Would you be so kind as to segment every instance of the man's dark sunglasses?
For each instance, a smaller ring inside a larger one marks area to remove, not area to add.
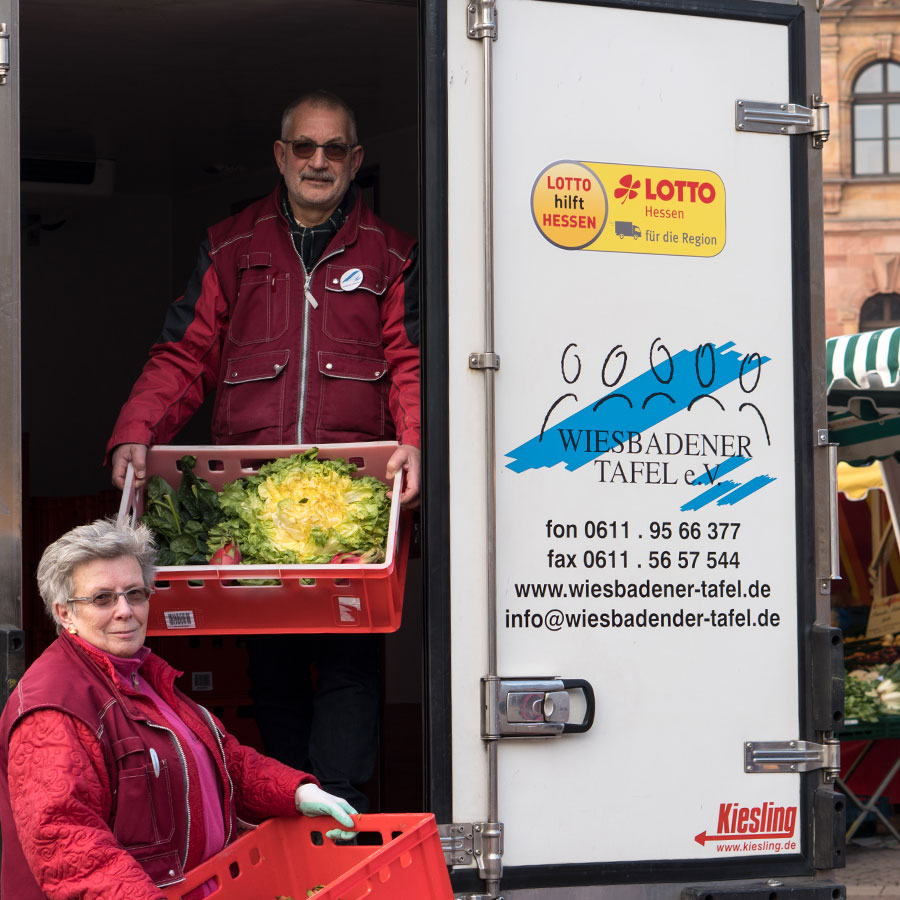
[[[338,142],[329,142],[321,145],[309,139],[301,139],[297,140],[282,140],[282,143],[289,145],[294,156],[301,159],[308,159],[314,156],[318,148],[322,148],[326,159],[333,161],[342,161],[346,159],[349,152],[357,145]]]

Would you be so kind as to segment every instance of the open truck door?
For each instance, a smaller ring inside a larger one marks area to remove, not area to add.
[[[4,705],[11,689],[25,670],[24,638],[21,629],[21,567],[22,445],[20,421],[20,288],[19,127],[18,1],[0,0],[0,157],[3,161],[0,171],[0,340],[0,448],[0,598],[0,706]]]
[[[834,899],[844,890],[821,872],[843,864],[843,797],[834,791],[842,704],[841,637],[828,623],[832,562],[823,366],[821,144],[827,137],[827,108],[819,97],[817,13],[814,2],[568,2],[564,0],[474,0],[467,4],[424,3],[425,329],[425,563],[429,581],[429,785],[457,891],[485,897],[606,897],[614,889],[668,897],[781,896],[783,890]]]

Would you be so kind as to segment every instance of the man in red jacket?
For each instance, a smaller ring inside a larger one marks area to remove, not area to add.
[[[401,503],[416,505],[420,486],[420,450],[417,247],[413,239],[383,222],[365,207],[354,179],[364,159],[351,109],[335,95],[318,90],[300,97],[286,108],[273,154],[283,179],[272,194],[211,228],[184,295],[169,308],[160,337],[119,416],[107,447],[115,485],[122,487],[128,462],[134,465],[137,486],[145,480],[147,446],[168,443],[194,413],[208,392],[217,391],[211,427],[215,444],[309,444],[399,440],[387,466],[387,479],[404,469]],[[361,789],[374,768],[378,713],[377,641],[370,635],[283,635],[249,639],[251,690],[267,754],[316,775],[325,788],[344,797],[361,812],[368,807]],[[312,661],[317,666],[316,692],[297,682]]]

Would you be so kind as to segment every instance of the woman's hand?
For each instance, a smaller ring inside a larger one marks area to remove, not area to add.
[[[330,816],[348,829],[354,829],[353,815],[358,815],[357,811],[345,800],[324,791],[313,783],[306,783],[297,788],[295,795],[296,808],[302,814],[310,817],[323,816]],[[326,832],[326,836],[334,840],[349,840],[356,836],[356,831],[352,830],[333,829]]]

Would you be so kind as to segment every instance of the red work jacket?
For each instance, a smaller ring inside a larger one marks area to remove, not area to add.
[[[406,307],[404,277],[412,265],[413,239],[378,219],[358,200],[314,267],[307,273],[293,243],[288,224],[279,208],[278,190],[209,230],[208,243],[187,293],[170,308],[163,332],[117,421],[108,449],[122,443],[168,443],[197,408],[207,392],[217,390],[212,427],[214,442],[228,444],[336,443],[395,439],[420,447],[419,386],[419,352],[407,326],[418,313]]]

